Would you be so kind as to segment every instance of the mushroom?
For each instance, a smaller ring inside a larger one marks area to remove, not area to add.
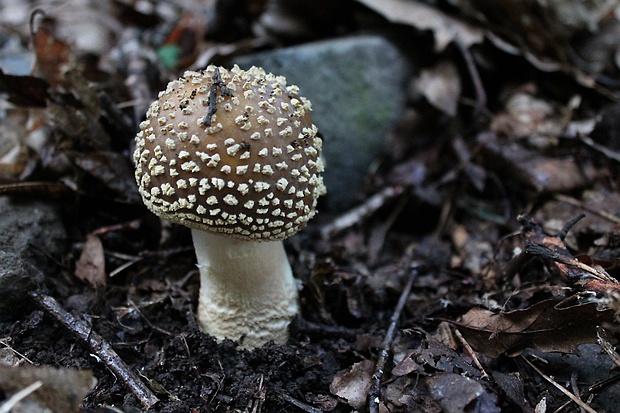
[[[286,84],[286,79],[255,67],[245,71],[236,66],[230,70],[211,65],[201,72],[187,71],[182,78],[172,81],[150,106],[137,134],[134,156],[136,182],[145,205],[160,217],[191,228],[200,276],[200,287],[197,317],[201,330],[219,339],[228,338],[241,341],[248,348],[260,346],[270,340],[284,342],[288,337],[288,324],[298,310],[297,289],[282,241],[302,229],[314,215],[318,197],[326,192],[322,177],[323,165],[320,155],[322,141],[310,117],[311,103],[299,95],[298,87]]]

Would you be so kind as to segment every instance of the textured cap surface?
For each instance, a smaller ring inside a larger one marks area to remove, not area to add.
[[[268,74],[256,66],[245,72],[236,66],[229,71],[211,65],[203,72],[186,72],[183,78],[170,82],[167,87],[151,105],[136,137],[136,149],[134,153],[135,175],[143,201],[150,210],[161,217],[190,227],[244,239],[281,240],[297,232],[314,216],[317,198],[325,192],[322,176],[323,165],[319,156],[322,142],[310,117],[311,103],[299,95],[297,86],[287,86],[285,78]]]

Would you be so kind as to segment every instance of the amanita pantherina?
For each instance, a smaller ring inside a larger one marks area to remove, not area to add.
[[[303,228],[314,215],[318,197],[326,192],[322,178],[323,165],[320,156],[322,142],[310,117],[311,103],[300,95],[296,86],[286,84],[286,79],[255,67],[245,71],[236,66],[230,71],[212,65],[202,72],[186,72],[183,78],[172,81],[151,105],[136,137],[135,175],[143,201],[150,210],[161,217],[191,228],[201,280],[197,317],[202,330],[216,337],[240,340],[245,347],[259,346],[270,340],[282,342],[288,338],[288,324],[298,308],[296,287],[282,241]]]

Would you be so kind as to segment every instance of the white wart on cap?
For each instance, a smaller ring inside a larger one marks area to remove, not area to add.
[[[314,216],[317,198],[325,192],[322,177],[323,165],[319,156],[322,142],[309,115],[311,108],[309,101],[300,96],[297,86],[287,86],[286,79],[255,67],[245,71],[236,66],[230,71],[212,65],[202,72],[186,72],[183,78],[170,82],[167,87],[151,105],[136,137],[137,146],[134,155],[136,170],[135,175],[143,201],[150,210],[161,217],[192,228],[242,239],[281,240],[295,234]]]

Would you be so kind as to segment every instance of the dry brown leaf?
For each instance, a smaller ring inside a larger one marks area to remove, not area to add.
[[[58,37],[56,31],[55,21],[47,17],[40,11],[35,11],[32,18],[32,40],[36,56],[36,66],[34,72],[40,75],[50,86],[48,91],[51,97],[47,102],[47,114],[50,124],[62,134],[67,141],[63,142],[63,147],[78,147],[82,150],[93,149],[108,149],[110,145],[110,137],[101,121],[102,111],[98,88],[88,78],[89,73],[82,62],[78,60],[72,46]]]
[[[555,192],[564,192],[585,187],[595,178],[596,172],[586,163],[577,163],[573,157],[555,158],[543,156],[516,143],[501,139],[493,133],[484,133],[478,136],[478,142],[481,146],[482,152],[489,168],[495,170],[511,184],[519,183],[518,190],[532,189],[538,192],[550,193]]]
[[[410,25],[420,30],[428,30],[432,31],[435,39],[435,50],[438,52],[442,51],[457,38],[465,47],[482,42],[484,38],[484,32],[480,29],[474,27],[464,22],[455,19],[445,14],[433,7],[417,1],[407,0],[357,0],[358,2],[375,11],[394,23],[398,23]]]
[[[382,392],[384,399],[384,404],[380,404],[379,411],[383,413],[403,411],[404,412],[432,412],[420,403],[419,391],[423,391],[419,385],[419,378],[414,376],[409,377],[400,377],[389,380]]]
[[[20,107],[5,110],[5,116],[0,124],[0,180],[13,182],[26,179],[36,168],[39,154],[42,147],[47,141],[47,129],[41,124],[42,110]]]
[[[419,78],[415,82],[416,89],[426,98],[429,103],[437,109],[450,116],[455,116],[457,112],[458,103],[461,96],[461,81],[456,66],[452,61],[446,60],[442,60],[432,67],[421,71]]]
[[[136,187],[133,175],[133,168],[130,162],[125,155],[111,151],[92,151],[83,154],[79,153],[72,153],[75,164],[84,171],[93,177],[107,188],[116,192],[121,199],[134,202],[140,202],[140,197]]]
[[[346,370],[342,371],[335,376],[330,386],[330,390],[333,394],[346,400],[348,404],[356,409],[363,409],[366,404],[366,400],[371,384],[371,380],[374,369],[374,363],[368,359],[355,364]]]
[[[531,348],[546,352],[572,352],[579,344],[596,342],[597,338],[596,333],[597,328],[601,323],[613,321],[613,311],[609,309],[598,310],[596,303],[579,304],[566,307],[562,306],[563,302],[549,299],[536,304],[526,309],[507,312],[496,313],[480,308],[471,309],[456,325],[473,348],[492,357],[497,357],[502,354],[518,355],[526,348]]]
[[[32,41],[36,55],[36,71],[53,87],[67,89],[67,85],[65,72],[68,67],[74,67],[76,64],[70,45],[56,37],[53,31],[53,21],[45,17],[42,12],[34,12],[32,19],[35,23],[32,28]]]
[[[513,138],[525,137],[531,140],[537,137],[539,141],[548,140],[547,146],[554,145],[557,138],[565,129],[568,117],[568,110],[538,97],[532,91],[527,90],[529,85],[524,85],[520,90],[516,90],[507,99],[504,110],[494,117],[491,123],[491,128],[495,133]]]
[[[44,107],[49,96],[48,91],[49,84],[43,79],[32,76],[20,76],[5,74],[0,68],[0,92],[8,94],[7,100],[12,103],[18,106],[35,107]]]
[[[76,264],[75,275],[80,279],[89,283],[94,288],[105,285],[106,284],[105,261],[103,246],[99,237],[93,234],[89,234],[86,239],[82,252],[79,259]]]
[[[453,373],[440,373],[425,379],[430,393],[434,400],[442,407],[442,411],[446,413],[461,413],[469,411],[473,411],[483,413],[496,413],[500,412],[500,408],[496,404],[496,397],[485,391],[485,388],[476,380]]]
[[[414,361],[413,358],[416,354],[416,350],[409,350],[405,355],[402,360],[395,365],[391,372],[392,375],[397,376],[404,376],[413,372],[422,370],[419,364]]]

